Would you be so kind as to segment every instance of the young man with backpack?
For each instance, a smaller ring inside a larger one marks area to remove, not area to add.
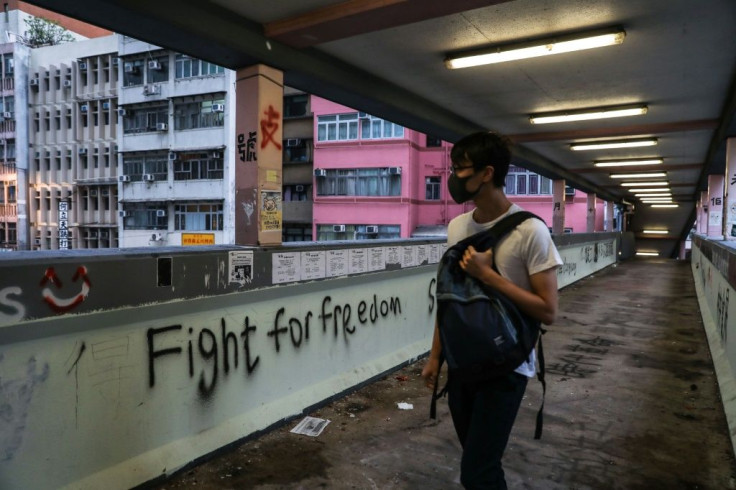
[[[479,381],[458,379],[451,374],[447,388],[448,403],[456,431],[463,448],[461,464],[461,482],[466,489],[507,489],[501,460],[529,378],[535,375],[535,354],[533,350],[531,355],[512,372]],[[523,313],[545,324],[551,324],[555,318],[558,304],[556,269],[562,262],[545,223],[538,219],[526,219],[499,241],[493,250],[479,252],[470,244],[459,261],[462,271],[480,281],[486,287],[494,289],[506,296]],[[475,210],[455,217],[448,226],[448,248],[468,237],[491,228],[503,218],[522,209],[508,200],[503,189],[511,158],[510,145],[506,139],[494,133],[480,132],[466,136],[456,143],[451,151],[452,171],[448,184],[450,195],[458,203],[474,200]],[[433,388],[438,381],[442,348],[439,327],[436,323],[430,354],[422,373],[428,387]]]

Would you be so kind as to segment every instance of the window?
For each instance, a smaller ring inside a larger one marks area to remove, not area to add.
[[[224,125],[224,112],[214,106],[224,106],[224,97],[220,96],[216,96],[217,98],[186,103],[175,103],[174,114],[174,126],[176,130],[184,130],[204,128],[220,127]]]
[[[222,202],[201,202],[197,203],[184,203],[175,205],[174,226],[175,230],[193,231],[214,231],[223,229],[223,206]]]
[[[12,77],[14,73],[14,66],[13,53],[3,55],[3,71],[5,77]]]
[[[326,169],[326,177],[317,177],[317,195],[322,196],[399,196],[401,192],[401,173],[396,171],[396,167],[378,168],[336,169]]]
[[[124,158],[123,163],[123,175],[129,176],[131,181],[143,181],[143,174],[153,175],[154,181],[163,181],[167,180],[167,154],[154,154],[145,156],[129,156]]]
[[[440,193],[441,177],[425,177],[425,190],[426,188],[425,199],[428,200],[440,200]]]
[[[123,68],[123,86],[127,87],[141,85],[143,84],[143,70],[144,60],[140,59],[138,60],[125,61]]]
[[[426,147],[440,147],[442,143],[442,141],[440,138],[428,135],[426,137]]]
[[[362,225],[348,224],[340,225],[331,224],[327,225],[317,225],[317,241],[336,240],[362,240],[385,239],[395,239],[400,238],[400,225]],[[373,229],[374,226],[378,229]]]
[[[284,140],[283,149],[283,159],[284,163],[298,163],[309,162],[311,153],[310,151],[312,144],[312,140],[293,138]]]
[[[220,74],[224,73],[224,68],[220,66],[181,54],[177,54],[175,60],[175,78],[178,79],[195,77],[199,76]]]
[[[318,141],[333,141],[358,140],[358,116],[356,112],[351,114],[344,114],[328,116],[318,116]]]
[[[123,223],[124,229],[138,229],[161,230],[167,229],[166,205],[162,202],[153,202],[151,203],[129,203],[124,205],[123,214]]]
[[[133,109],[130,114],[123,118],[123,132],[126,134],[133,134],[138,133],[153,132],[157,131],[157,123],[168,123],[168,112],[166,104],[161,106],[150,106]]]
[[[167,81],[169,77],[168,62],[168,57],[164,56],[160,56],[155,58],[150,57],[146,60],[147,76],[147,83],[158,83]]]
[[[368,115],[360,119],[361,125],[361,139],[375,139],[402,138],[404,135],[404,127],[382,119]]]
[[[509,195],[552,195],[552,190],[551,180],[517,166],[511,165],[505,181],[505,192]]]
[[[284,118],[291,117],[298,117],[307,115],[308,95],[306,94],[295,95],[285,96],[283,103]]]
[[[217,151],[208,153],[178,153],[173,165],[175,181],[209,179],[223,179],[224,162],[222,152]]]
[[[285,224],[283,228],[282,235],[282,242],[308,241],[312,241],[312,229],[311,225],[297,225],[299,224],[287,225]]]
[[[284,201],[306,201],[310,199],[311,195],[312,186],[306,184],[302,185],[296,184],[298,185],[285,185],[283,188],[284,193],[283,198]]]

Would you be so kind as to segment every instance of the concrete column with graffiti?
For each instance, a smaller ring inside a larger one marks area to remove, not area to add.
[[[724,175],[712,174],[708,176],[708,213],[707,236],[714,238],[723,238],[723,205],[724,183]]]
[[[724,235],[726,240],[736,241],[736,138],[729,138],[727,142],[725,180],[724,215]]]
[[[553,180],[553,228],[552,232],[555,234],[560,234],[564,233],[565,215],[565,179]]]
[[[587,195],[587,202],[586,225],[586,232],[591,233],[595,231],[596,213],[596,209],[597,199],[596,194],[592,193]]]
[[[235,167],[235,243],[239,245],[280,245],[282,237],[282,166],[283,72],[260,64],[237,70],[236,80]]]

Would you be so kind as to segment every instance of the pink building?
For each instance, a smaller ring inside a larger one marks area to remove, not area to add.
[[[447,223],[455,216],[473,207],[472,202],[459,206],[452,201],[446,186],[450,165],[449,155],[451,144],[378,118],[312,95],[311,106],[314,117],[314,173],[313,240],[357,240],[382,238],[407,238],[432,234],[444,235]],[[506,183],[506,191],[512,201],[543,218],[551,228],[553,208],[551,180],[512,165]],[[586,232],[587,195],[575,190],[573,195],[566,196],[566,232]],[[603,201],[597,201],[595,232],[603,230]]]

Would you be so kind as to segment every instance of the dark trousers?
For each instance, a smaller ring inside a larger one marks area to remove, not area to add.
[[[507,489],[501,462],[528,380],[526,376],[516,373],[512,373],[502,377],[479,383],[462,383],[451,379],[448,388],[448,403],[456,431],[463,448],[461,467],[461,482],[466,489],[501,490]]]

